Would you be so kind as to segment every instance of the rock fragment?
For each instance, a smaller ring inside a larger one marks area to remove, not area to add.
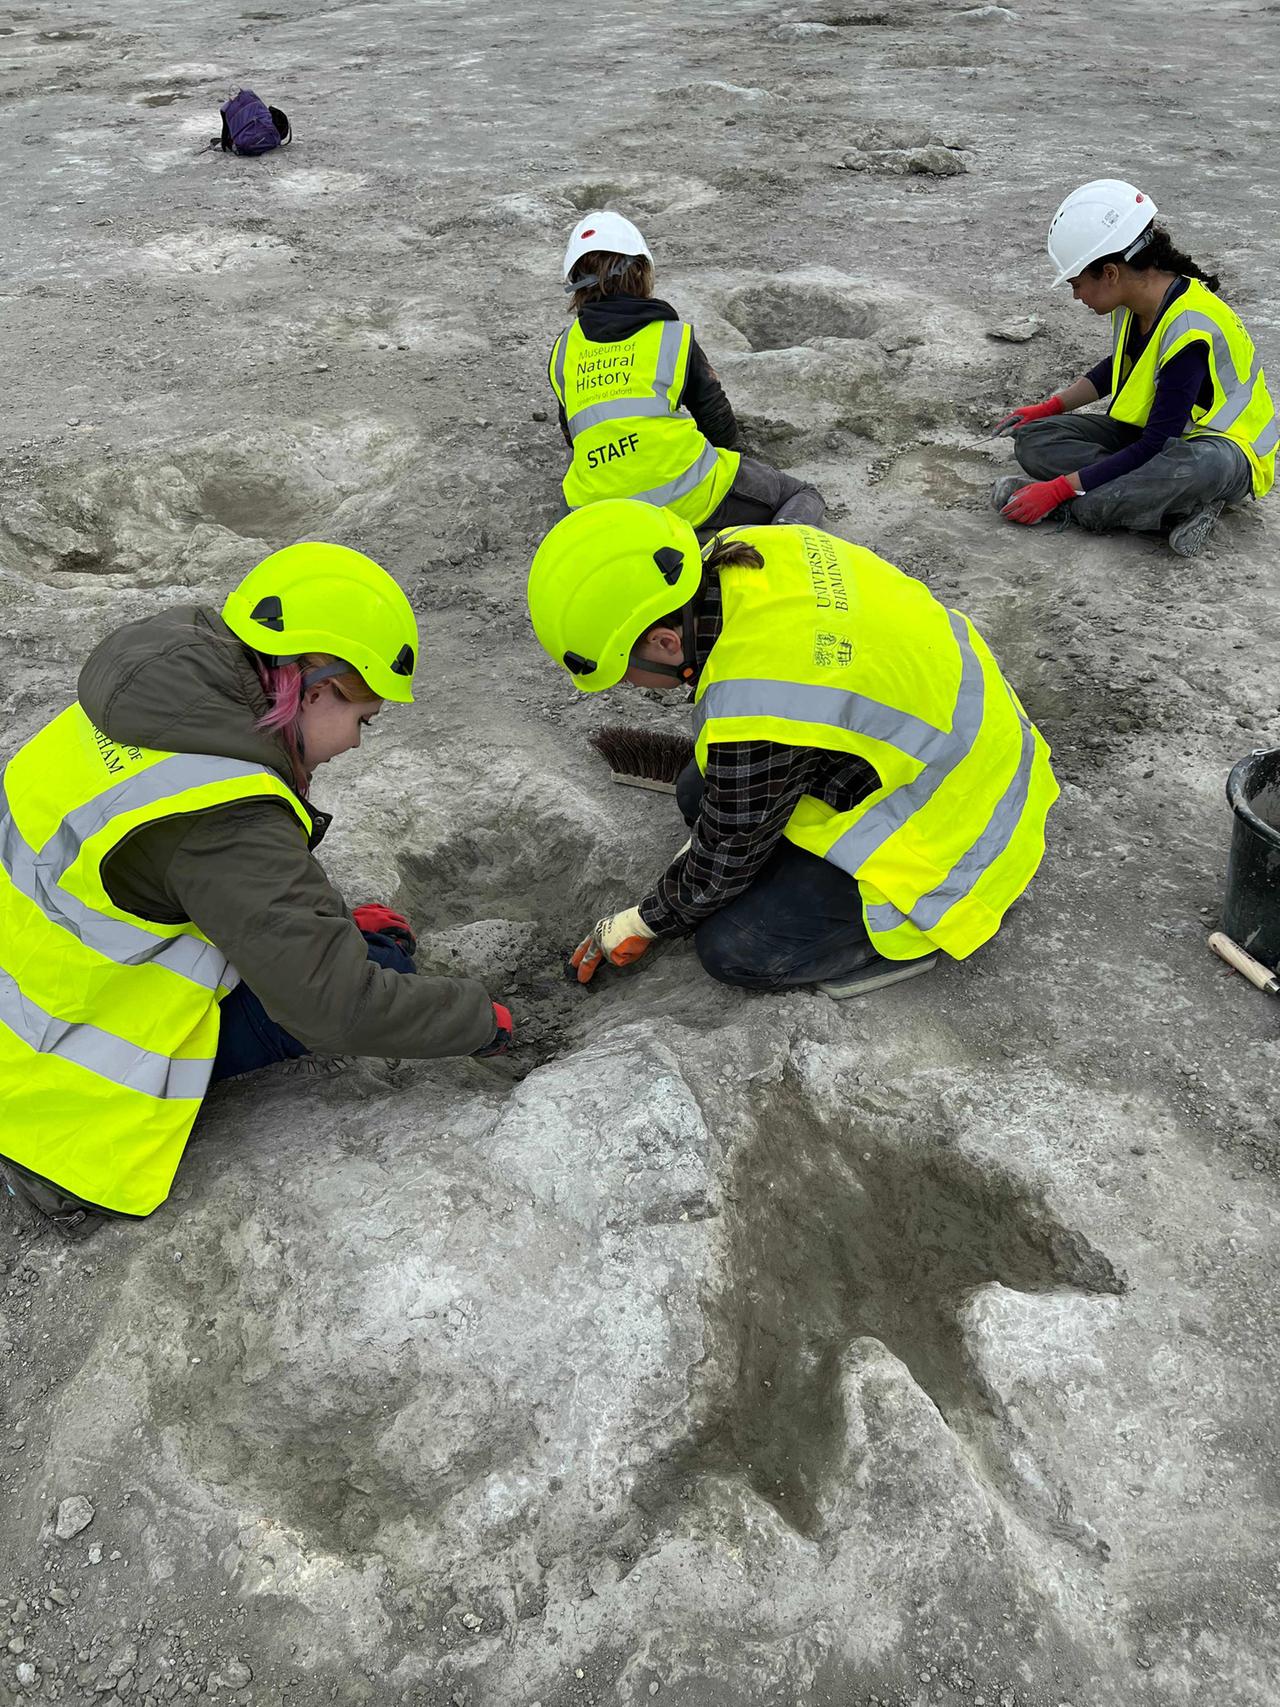
[[[61,1501],[58,1507],[55,1529],[56,1536],[62,1540],[72,1539],[91,1523],[96,1510],[84,1495],[73,1495]]]
[[[234,1657],[210,1674],[208,1680],[209,1690],[225,1689],[238,1690],[245,1688],[252,1680],[253,1675],[252,1668],[238,1657]]]
[[[1019,343],[1028,341],[1041,333],[1044,329],[1044,322],[1036,316],[1016,316],[987,328],[987,336],[996,340]]]

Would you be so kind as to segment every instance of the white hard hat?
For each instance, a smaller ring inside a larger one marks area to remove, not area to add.
[[[1056,270],[1054,286],[1079,275],[1089,264],[1105,255],[1120,254],[1127,260],[1143,246],[1143,238],[1158,212],[1151,198],[1131,184],[1120,180],[1103,179],[1092,181],[1073,191],[1060,205],[1051,222],[1047,239],[1047,252]]]
[[[618,213],[609,211],[594,211],[582,217],[571,232],[564,258],[563,277],[566,283],[574,266],[584,255],[594,252],[605,252],[630,257],[641,256],[652,261],[653,257],[641,233],[633,223]]]

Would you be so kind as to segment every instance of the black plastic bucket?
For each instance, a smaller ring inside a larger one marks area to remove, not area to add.
[[[1270,969],[1280,966],[1280,748],[1255,752],[1238,762],[1229,773],[1226,792],[1235,817],[1228,863],[1223,914],[1224,932]]]

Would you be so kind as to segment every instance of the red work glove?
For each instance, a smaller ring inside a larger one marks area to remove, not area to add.
[[[505,1054],[513,1039],[513,1020],[510,1011],[505,1005],[496,1002],[492,1004],[496,1031],[493,1040],[487,1045],[473,1052],[474,1057],[485,1058]]]
[[[1052,417],[1065,411],[1060,396],[1054,395],[1046,401],[1018,407],[999,421],[993,432],[993,436],[1004,436],[1033,421],[1044,418]]]
[[[385,935],[403,947],[411,955],[416,951],[416,938],[406,917],[400,913],[380,903],[367,903],[355,907],[352,914],[355,923],[363,932]]]
[[[1032,483],[1018,490],[1003,508],[1002,515],[1013,521],[1028,525],[1038,523],[1059,505],[1079,495],[1066,475],[1051,480]]]

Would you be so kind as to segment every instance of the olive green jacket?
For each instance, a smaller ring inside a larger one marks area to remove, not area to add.
[[[236,803],[143,826],[119,845],[104,863],[104,883],[117,906],[165,924],[191,919],[226,955],[272,1018],[312,1051],[409,1058],[471,1054],[496,1034],[492,1003],[484,987],[469,978],[399,975],[367,960],[365,940],[312,852],[330,820],[313,806],[310,844],[300,834],[296,816],[284,803],[263,800]],[[174,751],[222,755],[270,768],[293,786],[290,762],[279,736],[254,728],[268,704],[249,653],[213,609],[180,605],[126,626],[106,637],[90,655],[79,677],[78,698],[89,718],[116,742]]]

